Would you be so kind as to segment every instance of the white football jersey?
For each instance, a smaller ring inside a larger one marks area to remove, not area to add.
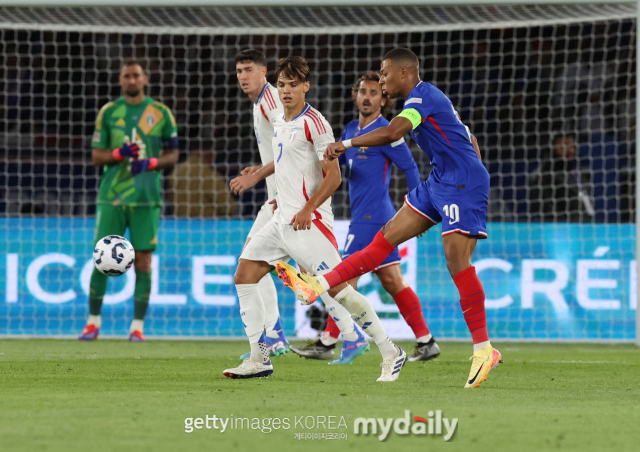
[[[254,105],[253,113],[254,125],[254,130],[259,150],[262,165],[265,165],[273,161],[274,157],[271,138],[274,132],[273,125],[275,119],[283,115],[283,107],[278,95],[277,89],[268,83],[263,88],[258,100]],[[276,190],[275,185],[275,174],[266,178],[267,191],[269,200],[274,198]]]
[[[315,193],[323,180],[324,176],[321,164],[324,152],[329,143],[335,142],[332,129],[328,122],[319,111],[306,104],[304,110],[293,120],[286,122],[283,114],[275,119],[272,143],[275,156],[275,173],[277,192],[276,196],[278,207],[275,214],[276,221],[282,224],[289,224],[295,215],[304,207],[306,203]],[[333,216],[330,196],[314,213],[313,219],[321,220],[328,227],[333,227]]]

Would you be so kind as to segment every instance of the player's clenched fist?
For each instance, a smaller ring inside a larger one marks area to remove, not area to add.
[[[115,161],[121,161],[127,158],[132,158],[137,161],[140,149],[137,143],[130,144],[126,141],[120,148],[112,150],[112,154]]]
[[[325,151],[324,156],[325,160],[331,161],[335,159],[340,157],[346,150],[346,148],[342,142],[335,142],[337,143],[332,143],[328,145]]]
[[[294,216],[290,223],[295,231],[303,230],[307,230],[311,229],[312,219],[312,213],[305,208],[304,208]]]

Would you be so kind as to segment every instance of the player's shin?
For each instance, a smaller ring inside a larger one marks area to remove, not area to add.
[[[343,305],[350,314],[353,319],[369,336],[373,338],[376,344],[379,348],[383,359],[395,358],[398,354],[398,350],[394,344],[390,340],[369,300],[363,295],[358,292],[349,285],[348,285],[335,296],[336,301]]]
[[[267,273],[259,282],[258,285],[264,305],[265,315],[265,322],[264,327],[267,333],[271,332],[276,324],[280,315],[279,312],[277,290],[271,274]]]
[[[134,292],[134,319],[130,328],[130,332],[138,331],[143,334],[143,323],[149,304],[149,300],[151,288],[151,271],[146,272],[136,271],[136,282]]]
[[[472,266],[464,270],[453,277],[453,280],[457,287],[460,295],[460,304],[466,322],[471,333],[474,345],[474,352],[479,350],[489,343],[489,339],[486,320],[485,301],[485,295],[482,284],[478,278],[474,267]]]
[[[262,363],[269,361],[269,354],[264,333],[265,309],[258,282],[255,284],[237,284],[235,285],[239,300],[241,317],[247,335],[249,339],[251,350],[251,360]]]
[[[410,326],[419,342],[427,342],[431,339],[431,335],[424,318],[421,304],[419,299],[411,287],[407,287],[393,296],[394,300],[407,324]]]
[[[393,251],[396,248],[388,242],[380,230],[371,243],[361,251],[358,251],[346,258],[330,272],[317,279],[321,285],[327,290],[340,284],[367,273],[375,270]]]
[[[91,276],[89,298],[89,308],[90,316],[88,324],[93,324],[100,328],[100,318],[103,299],[107,289],[108,280],[108,276],[103,274],[95,268],[94,268]]]
[[[357,340],[357,334],[355,331],[354,323],[348,310],[341,304],[327,293],[326,292],[321,295],[321,298],[327,308],[329,314],[342,334],[344,340],[353,341]],[[331,345],[330,343],[326,343],[325,338],[321,338],[322,342],[326,345]],[[330,341],[333,343],[337,342],[337,336],[335,341]]]

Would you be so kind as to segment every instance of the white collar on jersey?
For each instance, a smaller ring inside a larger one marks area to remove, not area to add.
[[[301,113],[291,120],[291,122],[292,122],[298,119],[302,116],[306,114],[309,110],[311,108],[309,104],[305,102],[305,107]],[[282,118],[286,123],[286,119],[284,114],[283,114]]]
[[[423,83],[424,83],[421,79],[416,85],[414,88],[418,86]]]
[[[255,105],[260,104],[262,98],[266,90],[270,85],[270,84],[268,81],[263,87]]]
[[[367,128],[379,120],[382,116],[382,114],[379,114],[377,118],[372,121],[364,127],[361,129],[359,125],[358,126],[357,130],[358,132]]]

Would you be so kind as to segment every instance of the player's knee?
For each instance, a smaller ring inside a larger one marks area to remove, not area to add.
[[[151,252],[138,252],[135,257],[134,265],[137,272],[141,272],[145,273],[151,271]]]
[[[397,277],[394,275],[379,275],[378,277],[383,287],[387,292],[393,296],[404,289],[407,285],[402,277]]]

